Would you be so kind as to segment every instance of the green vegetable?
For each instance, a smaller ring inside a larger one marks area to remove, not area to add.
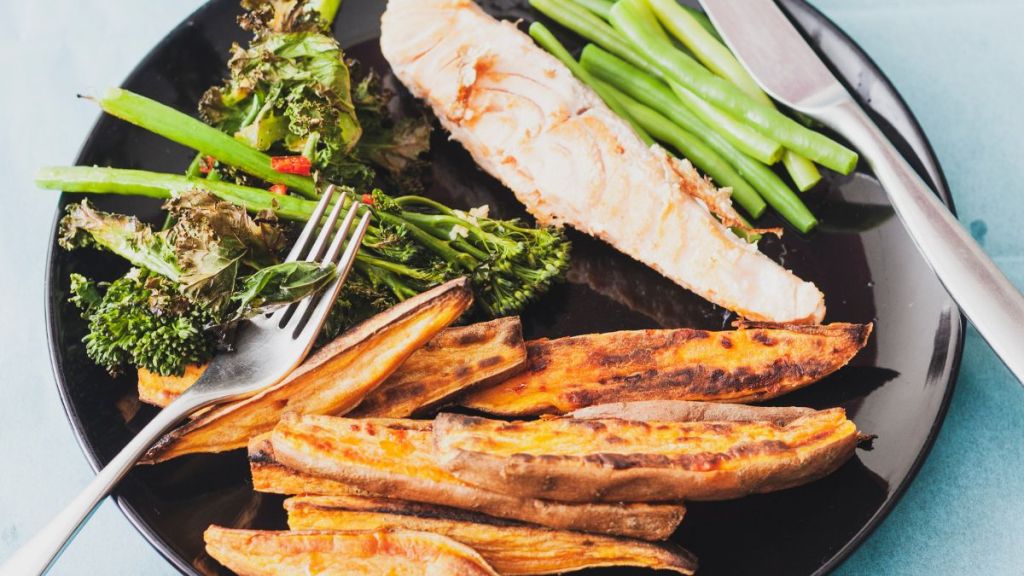
[[[337,10],[338,1],[316,3],[303,0],[265,0],[244,4],[251,10],[242,23],[255,34],[247,49],[235,45],[229,65],[230,77],[221,85],[209,89],[200,102],[200,114],[205,121],[256,149],[276,155],[301,154],[308,157],[323,180],[370,187],[376,174],[374,165],[402,184],[411,184],[416,179],[405,177],[408,169],[420,166],[415,162],[429,147],[430,125],[423,117],[406,118],[393,123],[386,109],[390,94],[383,90],[372,71],[353,85],[351,71],[339,44],[326,30],[334,14],[318,14],[318,8]],[[231,174],[240,183],[246,183],[242,174]]]
[[[657,78],[665,78],[665,74],[645,55],[639,51],[615,29],[592,13],[572,1],[540,0],[531,0],[531,5],[548,17]],[[772,164],[782,157],[784,150],[781,144],[711,106],[685,88],[674,83],[682,98],[686,99],[687,105],[701,116],[709,128],[723,133],[727,140],[741,151],[765,163]]]
[[[241,265],[258,268],[275,264],[284,242],[282,232],[273,224],[271,215],[262,215],[258,221],[250,217],[243,208],[220,201],[208,194],[191,191],[164,204],[175,222],[168,228],[157,233],[136,218],[94,210],[87,200],[69,205],[60,225],[61,234],[59,242],[66,249],[94,246],[112,251],[136,266],[160,275],[177,285],[182,293],[209,306],[214,311],[221,312],[231,298]]]
[[[541,22],[534,22],[529,28],[529,33],[539,45],[568,67],[573,74],[581,81],[591,87],[616,114],[627,121],[644,143],[649,146],[655,143],[651,137],[632,116],[623,104],[619,103],[615,94],[610,91],[607,85],[596,81],[571,55],[568,51]]]
[[[720,42],[724,42],[708,16],[701,10],[688,6],[680,4],[680,7],[692,16],[701,27],[705,29],[710,35]]]
[[[782,158],[783,165],[799,191],[804,192],[814,187],[822,178],[821,174],[813,162],[791,150],[786,150]]]
[[[638,51],[610,25],[599,17],[572,1],[566,0],[530,0],[531,6],[555,22],[611,52],[650,74],[660,77],[662,71],[645,56]]]
[[[37,172],[36,183],[39,187],[67,192],[130,195],[142,196],[159,199],[168,199],[192,190],[206,191],[225,201],[241,206],[252,212],[271,211],[278,217],[289,220],[306,221],[312,213],[316,203],[296,197],[274,195],[263,189],[242,186],[226,182],[138,170],[76,166],[72,167],[44,167]]]
[[[858,162],[856,153],[824,136],[808,129],[769,106],[754,99],[724,79],[716,76],[684,53],[674,47],[644,0],[620,0],[611,8],[610,17],[613,26],[621,33],[667,77],[689,89],[712,104],[756,127],[765,135],[778,140],[788,148],[838,172],[848,174]]]
[[[249,28],[258,27],[268,27],[272,29],[291,29],[317,30],[327,32],[330,28],[340,7],[341,0],[242,0],[241,5],[250,12],[244,16],[242,21],[243,27]]]
[[[783,158],[785,149],[779,142],[767,137],[745,124],[710,104],[694,93],[678,83],[669,82],[670,87],[680,101],[692,112],[713,130],[724,138],[740,151],[765,164],[771,165]]]
[[[716,35],[712,34],[706,27],[710,22],[698,18],[693,11],[684,9],[676,0],[648,0],[649,4],[661,23],[672,35],[685,45],[696,58],[710,70],[723,78],[730,81],[748,95],[763,103],[774,107],[772,100],[763,92],[758,84]],[[805,191],[814,186],[822,177],[811,161],[791,151],[787,151],[783,159],[784,165],[799,190]]]
[[[732,199],[741,206],[754,218],[760,217],[766,208],[765,202],[731,165],[698,138],[680,127],[653,109],[646,106],[613,88],[606,85],[610,90],[614,90],[616,96],[634,118],[658,140],[672,146],[699,169],[717,182],[720,186],[732,188]]]
[[[360,291],[350,309],[368,311],[370,304],[385,307],[454,277],[468,275],[473,283],[479,305],[491,316],[517,313],[564,275],[568,267],[569,243],[560,229],[530,227],[513,220],[497,220],[487,217],[485,208],[463,212],[419,196],[391,197],[376,189],[373,194],[373,223],[368,230],[353,273],[346,283],[342,301],[349,300],[351,286]],[[183,187],[197,182],[187,177],[132,170],[88,167],[44,168],[36,182],[42,187],[72,192],[112,193],[125,194],[137,189],[152,197],[169,198]],[[262,190],[219,182],[213,183],[200,180],[197,184],[222,199],[255,211],[270,210],[279,216],[299,220],[307,219],[316,207],[314,202],[297,198],[279,197]],[[348,202],[356,195],[349,190],[344,201]],[[283,206],[274,206],[279,199]]]
[[[611,8],[614,4],[614,0],[563,0],[569,2],[575,1],[578,4],[605,20],[609,18]]]
[[[402,190],[418,189],[422,187],[420,176],[430,167],[423,157],[430,149],[431,123],[425,115],[392,119],[387,106],[395,96],[382,87],[379,77],[371,70],[355,85],[353,95],[358,117],[363,129],[363,135],[352,154],[348,166],[353,178],[347,178],[344,173],[337,175],[338,181],[351,185],[359,183],[369,185],[375,173],[368,165],[383,169],[393,183]]]
[[[200,111],[205,121],[259,150],[266,150],[279,143],[292,153],[301,153],[309,148],[311,158],[317,166],[329,166],[331,161],[348,153],[356,144],[362,133],[352,99],[349,71],[337,41],[320,33],[263,31],[245,50],[236,45],[229,63],[231,76],[223,85],[209,89],[200,102]]]
[[[726,46],[705,29],[692,13],[686,10],[675,0],[647,0],[647,4],[665,29],[677,39],[708,69],[724,79],[728,80],[745,93],[762,103],[771,105],[771,101]]]
[[[270,165],[270,157],[222,132],[172,108],[150,99],[120,88],[112,88],[107,91],[104,96],[97,101],[105,112],[215,158],[220,162],[242,169],[254,176],[272,183],[281,184],[309,198],[316,198],[315,187],[311,179],[275,171]]]
[[[116,376],[129,364],[164,375],[181,375],[187,365],[207,362],[216,348],[217,334],[207,328],[217,323],[217,315],[205,305],[191,301],[179,293],[173,283],[161,277],[134,269],[125,276],[109,284],[97,284],[76,273],[71,276],[71,301],[79,307],[88,325],[88,333],[83,339],[88,357]]]
[[[713,150],[728,161],[745,180],[754,187],[768,203],[801,232],[809,232],[818,222],[800,199],[773,171],[763,164],[739,152],[717,133],[709,128],[677,99],[670,89],[657,79],[596,46],[588,45],[582,52],[581,65],[596,77],[614,86],[631,97],[656,110],[688,132],[699,137]]]
[[[263,268],[243,280],[241,289],[232,296],[232,300],[239,306],[235,318],[247,317],[268,310],[274,307],[298,301],[321,290],[337,277],[337,271],[333,263],[322,267],[313,262],[293,261],[278,264]]]

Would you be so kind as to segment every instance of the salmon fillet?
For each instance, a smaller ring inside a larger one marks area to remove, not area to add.
[[[541,223],[566,224],[602,240],[704,298],[750,319],[777,322],[820,322],[826,313],[822,294],[813,284],[802,280],[738,238],[712,216],[703,200],[722,197],[720,193],[687,162],[672,158],[659,146],[649,147],[587,87],[576,80],[565,66],[541,49],[512,23],[495,20],[470,0],[390,0],[382,21],[381,49],[395,73],[414,95],[427,101],[450,134],[466,148],[481,167],[504,183]]]

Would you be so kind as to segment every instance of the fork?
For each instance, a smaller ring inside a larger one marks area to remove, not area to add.
[[[325,192],[288,256],[287,261],[307,260],[326,265],[337,263],[337,278],[321,292],[270,313],[259,315],[238,328],[235,351],[216,355],[198,380],[174,401],[158,413],[97,475],[94,479],[65,509],[0,567],[0,576],[21,576],[45,573],[93,512],[99,503],[165,432],[198,410],[222,402],[244,398],[281,381],[300,364],[309,352],[354,262],[357,251],[369,224],[370,210],[364,211],[347,245],[346,240],[361,204],[354,200],[336,233],[335,226],[344,206],[344,194],[331,206],[337,188],[332,185]],[[323,218],[330,206],[330,215]]]

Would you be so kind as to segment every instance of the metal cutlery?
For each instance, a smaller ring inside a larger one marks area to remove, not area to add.
[[[0,569],[1,576],[25,576],[45,573],[102,500],[146,452],[164,433],[196,411],[214,404],[247,397],[284,379],[308,354],[353,264],[359,247],[369,224],[370,212],[365,210],[352,231],[361,203],[352,201],[340,227],[336,225],[345,206],[344,194],[336,194],[337,188],[331,185],[325,192],[288,256],[287,261],[303,260],[317,262],[322,265],[337,264],[337,278],[323,290],[271,313],[259,315],[239,327],[234,351],[216,355],[200,378],[177,399],[156,415],[64,510],[13,555]]]
[[[1024,383],[1024,356],[1018,347],[1024,342],[1024,297],[977,244],[824,64],[773,0],[701,0],[702,6],[727,44],[765,92],[781,104],[805,114],[842,134],[854,145],[871,167],[916,246],[962,311],[1018,380]]]

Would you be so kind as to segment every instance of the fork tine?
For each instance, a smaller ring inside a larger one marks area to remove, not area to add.
[[[293,337],[308,339],[311,343],[321,329],[331,308],[334,304],[347,277],[353,266],[364,236],[369,226],[371,213],[368,209],[363,214],[352,235],[340,259],[337,263],[338,276],[323,292],[319,299],[310,299],[304,303],[305,307],[293,332]],[[324,262],[332,262],[339,252],[347,234],[347,226],[338,235],[332,244],[331,257]],[[355,205],[350,215],[355,215]],[[346,218],[346,223],[351,222]]]
[[[324,221],[313,245],[305,255],[301,255],[300,259],[304,261],[318,261],[322,257],[344,204],[344,192],[334,204],[330,213]],[[298,309],[304,310],[303,301],[288,305],[271,316],[271,322],[277,321],[280,328],[284,328],[291,320]],[[352,217],[347,217],[345,225],[341,228],[347,233]],[[317,220],[322,219],[322,211],[319,204]],[[303,235],[312,230],[309,225],[303,231]],[[332,184],[329,188],[332,193],[337,188]],[[321,199],[321,205],[326,208],[326,203]],[[307,238],[302,244],[309,244]],[[300,247],[300,242],[296,242],[296,247]],[[350,211],[355,210],[355,204]]]
[[[331,184],[324,192],[313,213],[287,256],[286,261],[290,262],[298,260],[300,255],[305,252],[310,240],[320,223],[332,198],[335,194],[336,186]]]
[[[306,260],[317,261],[323,266],[334,261],[334,257],[337,252],[336,246],[340,245],[348,235],[353,221],[360,205],[359,201],[353,201],[341,225],[334,234],[329,256],[324,259],[324,254],[330,229],[325,228],[321,234]],[[296,318],[300,325],[306,321],[310,309],[315,305],[318,295],[314,296],[293,304],[284,314],[280,322],[280,327],[284,328],[291,323],[294,327]],[[332,211],[331,222],[335,220],[343,202],[339,200]]]
[[[310,261],[318,261],[322,256],[326,246],[333,232],[341,212],[344,207],[344,195],[342,194],[335,203],[330,213],[325,220],[315,241],[310,249],[305,255],[300,257],[301,260]]]

